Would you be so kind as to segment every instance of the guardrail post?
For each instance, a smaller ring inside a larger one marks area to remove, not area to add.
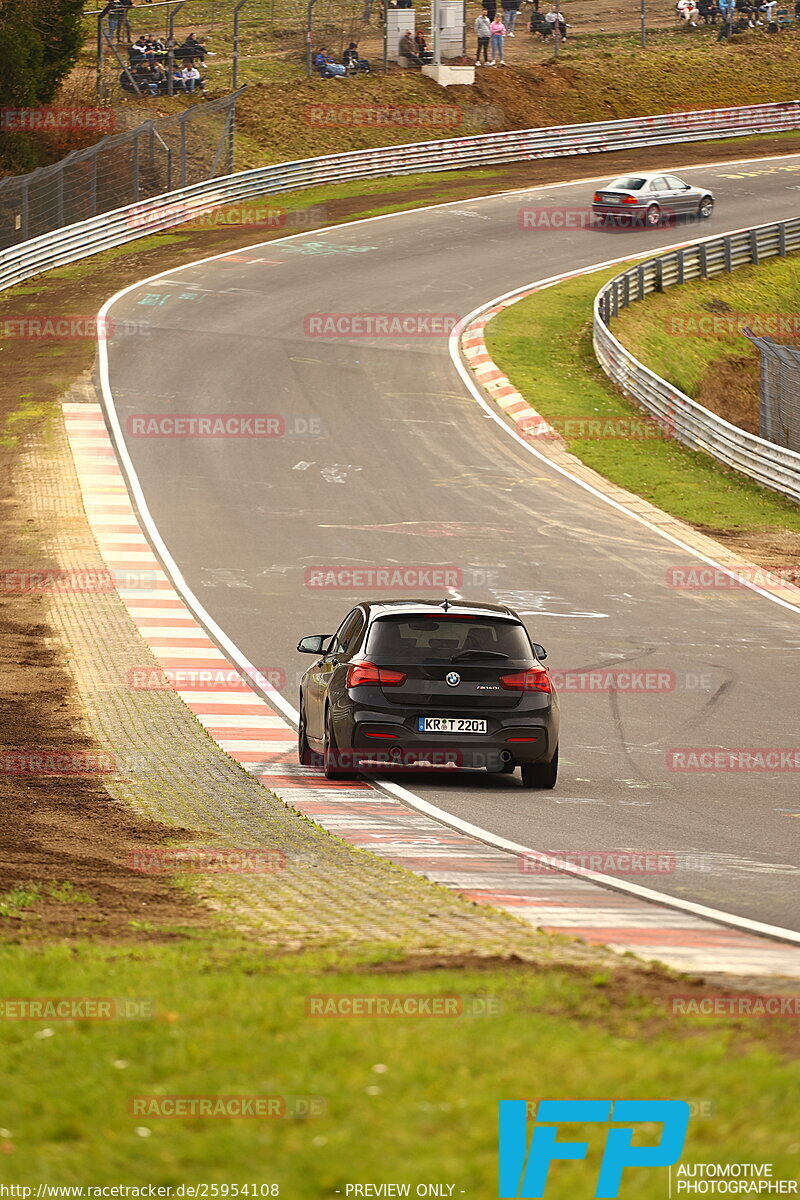
[[[708,278],[708,263],[707,248],[705,244],[702,244],[698,247],[700,272],[702,278]]]
[[[619,309],[619,289],[618,282],[616,279],[613,283],[612,294],[612,314],[615,319],[618,315]]]
[[[684,249],[679,249],[677,252],[677,284],[684,284],[685,268],[685,253]]]
[[[758,265],[759,261],[759,256],[758,235],[757,230],[754,229],[750,231],[750,244],[751,260],[754,265]]]
[[[782,222],[778,227],[779,253],[779,257],[786,257],[787,252],[786,245],[786,227]]]
[[[663,260],[659,258],[655,260],[655,276],[654,291],[659,292],[663,292]]]
[[[724,252],[725,268],[726,272],[731,272],[733,268],[732,263],[732,245],[730,236],[726,236],[723,243]]]
[[[645,279],[645,269],[643,264],[640,264],[637,268],[637,299],[642,300],[645,296],[646,292],[645,291],[646,284]]]
[[[623,277],[623,307],[628,307],[630,304],[630,277],[627,272]]]

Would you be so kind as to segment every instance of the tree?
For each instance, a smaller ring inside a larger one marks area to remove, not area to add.
[[[83,39],[81,24],[82,0],[4,0],[0,12],[0,104],[21,107],[52,103],[61,82],[76,63]]]

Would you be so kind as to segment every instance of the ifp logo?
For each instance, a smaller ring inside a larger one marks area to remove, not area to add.
[[[608,1129],[594,1197],[599,1198],[617,1198],[625,1167],[668,1167],[677,1162],[683,1150],[691,1109],[687,1102],[674,1100],[654,1101],[639,1100],[539,1101],[530,1144],[527,1129],[528,1102],[524,1100],[499,1101],[499,1197],[504,1200],[544,1197],[551,1162],[562,1160],[581,1160],[587,1156],[588,1142],[557,1140],[558,1126],[563,1123],[612,1123],[618,1127]],[[662,1125],[661,1138],[655,1145],[633,1146],[634,1126],[647,1123]]]

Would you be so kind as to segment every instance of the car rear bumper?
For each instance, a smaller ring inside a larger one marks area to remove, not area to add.
[[[354,720],[349,737],[337,740],[340,747],[347,747],[358,762],[372,762],[393,769],[401,766],[412,770],[418,766],[478,768],[498,770],[506,763],[530,763],[551,760],[557,742],[557,722],[552,719],[510,719],[502,723],[495,718],[490,720],[490,731],[486,734],[420,733],[400,720],[376,720],[374,715]]]
[[[642,224],[647,210],[647,205],[602,204],[592,203],[592,213],[595,218],[604,220],[613,219],[615,223],[628,226]]]

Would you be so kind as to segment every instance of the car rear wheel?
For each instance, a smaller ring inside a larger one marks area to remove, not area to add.
[[[698,216],[704,219],[708,219],[712,214],[714,206],[714,201],[712,197],[706,196],[701,200],[698,211]]]
[[[523,788],[549,790],[554,788],[557,780],[559,753],[558,746],[550,763],[523,764],[521,769],[522,779]]]
[[[652,227],[659,226],[661,221],[661,211],[659,205],[655,204],[651,204],[647,209],[645,216],[645,222],[647,226]]]
[[[341,763],[341,752],[337,746],[335,737],[329,713],[326,713],[325,734],[323,745],[323,769],[325,777],[330,780],[336,779],[340,780],[353,778],[353,771],[342,768]]]
[[[306,730],[306,721],[303,703],[301,698],[299,709],[298,740],[298,758],[301,765],[306,766],[320,766],[322,761],[320,755],[310,747],[307,739]]]

